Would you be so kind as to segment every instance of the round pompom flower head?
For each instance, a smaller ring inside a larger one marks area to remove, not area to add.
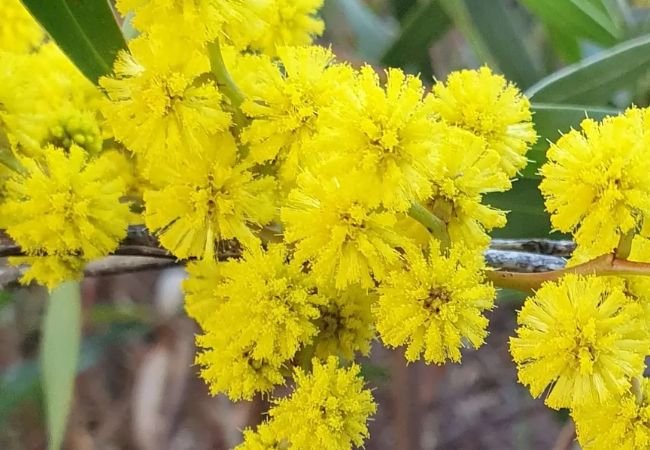
[[[100,157],[89,161],[88,154],[81,148],[72,144],[68,155],[61,149],[49,146],[43,150],[42,161],[21,157],[24,171],[14,174],[4,185],[5,200],[0,206],[1,225],[29,256],[25,258],[10,258],[11,262],[32,264],[21,281],[37,280],[51,288],[65,280],[79,278],[84,263],[110,254],[126,235],[130,216],[129,206],[120,199],[125,193],[125,184],[121,178],[115,176],[113,164],[108,158]]]
[[[582,449],[587,450],[607,450],[611,449],[624,450],[650,449],[650,381],[643,377],[633,389],[625,393],[620,397],[604,403],[587,405],[574,409],[571,413],[576,425],[577,437]]]
[[[466,341],[474,348],[481,347],[487,334],[488,321],[483,312],[492,309],[496,290],[484,281],[482,272],[484,268],[480,252],[473,251],[460,247],[453,247],[448,256],[441,255],[438,243],[432,240],[428,256],[424,257],[419,249],[411,251],[403,268],[392,271],[379,288],[379,298],[373,308],[378,333],[384,343],[390,347],[407,346],[405,355],[408,361],[419,360],[422,354],[427,363],[443,364],[448,361],[459,362],[461,358],[461,348]]]
[[[167,166],[158,173],[167,182],[162,187],[149,189],[144,191],[145,211],[145,222],[148,228],[158,234],[161,244],[180,259],[204,256],[213,257],[215,241],[235,239],[245,247],[257,245],[259,240],[253,231],[271,222],[276,215],[275,196],[275,179],[271,177],[257,176],[246,163],[237,163],[237,148],[233,137],[227,133],[215,138],[212,144],[196,154],[189,153],[188,157]]]
[[[434,111],[444,122],[467,130],[486,140],[489,148],[497,152],[500,157],[499,165],[508,177],[512,177],[527,164],[526,153],[538,138],[533,127],[529,100],[517,88],[500,75],[494,74],[487,66],[476,70],[463,70],[451,73],[445,83],[438,82],[433,88],[432,96],[428,98]]]
[[[546,208],[551,214],[551,221],[556,230],[572,233],[578,245],[572,261],[581,262],[612,251],[618,244],[620,236],[638,228],[643,218],[650,221],[650,160],[647,154],[649,139],[644,122],[650,119],[645,111],[637,109],[628,109],[624,115],[606,118],[600,123],[588,118],[582,122],[580,131],[571,131],[560,138],[547,152],[548,161],[539,171],[543,177],[540,188],[545,199]]]
[[[532,395],[537,397],[547,390],[546,404],[553,408],[572,407],[615,399],[630,388],[630,379],[642,373],[650,344],[642,315],[643,311],[640,305],[625,295],[623,281],[610,277],[583,276],[568,274],[557,282],[546,282],[533,297],[528,298],[518,315],[517,336],[510,339],[510,351],[517,365],[519,382],[529,387]]]
[[[294,378],[296,385],[294,392],[288,397],[278,400],[269,411],[270,422],[278,434],[279,438],[290,444],[289,448],[318,450],[345,449],[361,446],[368,435],[367,422],[370,416],[377,410],[370,391],[364,387],[364,381],[360,374],[360,367],[354,363],[347,368],[339,367],[338,358],[331,356],[323,364],[316,359],[312,360],[313,368],[311,373],[307,373],[298,367],[295,371]]]

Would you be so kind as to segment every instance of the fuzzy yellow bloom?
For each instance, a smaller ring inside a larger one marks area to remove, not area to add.
[[[99,81],[109,98],[102,109],[116,139],[137,154],[142,156],[148,168],[146,175],[151,176],[157,172],[157,168],[170,158],[188,157],[187,152],[203,148],[211,137],[228,129],[231,122],[230,115],[221,108],[222,95],[214,82],[198,78],[209,70],[207,55],[197,50],[185,48],[182,42],[162,43],[143,36],[129,43],[130,53],[121,52],[114,64],[114,77],[104,77]]]
[[[553,226],[560,231],[572,233],[578,246],[573,259],[578,262],[610,252],[617,246],[620,236],[638,227],[644,217],[650,221],[650,179],[647,175],[650,171],[650,161],[647,157],[648,136],[644,122],[650,120],[650,116],[640,109],[628,109],[624,115],[606,118],[600,124],[588,118],[582,122],[580,131],[572,131],[562,136],[547,152],[548,161],[540,170],[543,179],[540,185]]]
[[[234,449],[237,450],[280,450],[288,448],[290,444],[281,437],[282,433],[274,426],[274,423],[267,421],[257,426],[254,430],[250,428],[245,429],[243,433],[244,437],[244,441]]]
[[[373,308],[378,333],[384,343],[390,347],[407,346],[405,355],[408,361],[415,361],[423,357],[426,362],[440,364],[450,361],[459,362],[462,356],[460,350],[465,341],[475,348],[479,348],[487,335],[488,320],[483,313],[493,308],[495,289],[484,281],[483,273],[484,267],[481,253],[461,247],[453,247],[448,256],[441,255],[437,242],[432,241],[428,256],[424,257],[418,249],[409,254],[407,264],[404,268],[392,271],[379,288],[379,299]]]
[[[317,46],[304,47],[279,47],[277,53],[279,66],[269,65],[271,60],[263,61],[258,57],[242,56],[255,64],[254,68],[242,61],[236,64],[235,76],[244,81],[243,85],[248,96],[242,106],[243,111],[254,120],[243,132],[242,139],[250,148],[250,157],[257,162],[274,161],[279,167],[279,177],[286,189],[294,186],[296,177],[303,168],[313,165],[312,160],[321,156],[311,144],[314,135],[322,127],[317,121],[322,109],[330,106],[339,98],[348,94],[355,74],[349,66],[334,63],[334,56],[330,50]],[[259,75],[248,82],[251,72]]]
[[[433,168],[436,174],[431,197],[423,204],[445,223],[452,243],[474,247],[484,247],[489,244],[490,238],[487,231],[504,226],[506,222],[505,213],[482,203],[482,197],[485,193],[505,191],[512,187],[509,179],[502,171],[498,170],[499,156],[496,152],[486,147],[485,141],[460,128],[450,127],[440,127],[437,136],[437,159]]]
[[[334,147],[346,153],[344,157],[334,162],[333,171],[355,171],[358,178],[362,178],[367,187],[365,198],[372,204],[381,204],[386,208],[406,212],[413,202],[424,199],[431,194],[431,182],[434,178],[435,142],[436,125],[422,100],[424,93],[422,83],[418,78],[405,75],[400,69],[388,69],[386,87],[381,86],[377,75],[371,67],[366,66],[361,69],[355,88],[356,96],[345,101],[338,107],[324,110],[319,124],[321,131],[313,151],[326,155]]]
[[[359,365],[353,364],[348,368],[340,368],[337,358],[331,357],[322,365],[317,359],[313,359],[313,368],[311,373],[306,373],[300,368],[296,368],[294,377],[296,384],[295,390],[289,397],[277,400],[269,412],[271,428],[276,434],[276,442],[288,443],[288,448],[322,450],[343,450],[361,446],[368,435],[367,420],[376,410],[370,390],[364,388]]]
[[[327,299],[327,303],[320,306],[320,314],[315,323],[319,330],[314,340],[314,355],[323,360],[332,355],[338,355],[349,360],[353,360],[356,352],[367,356],[370,350],[370,343],[374,336],[373,319],[371,312],[371,305],[377,297],[358,286],[350,286],[342,291],[330,288],[322,288],[318,289]]]
[[[237,43],[240,48],[245,48],[248,43],[262,32],[262,24],[257,16],[257,12],[268,0],[117,0],[116,5],[119,11],[125,16],[130,13],[134,13],[133,22],[135,28],[152,36],[157,40],[171,40],[178,38],[194,48],[198,48],[205,43],[220,38],[227,38]]]
[[[594,404],[574,409],[571,414],[576,424],[578,440],[583,450],[637,450],[650,448],[650,383],[647,378],[643,378],[638,387],[638,396],[631,392],[624,393],[620,398],[616,398],[603,404]]]
[[[182,259],[212,254],[215,240],[237,239],[244,246],[257,245],[258,240],[252,229],[268,224],[276,215],[275,196],[275,179],[269,176],[257,177],[246,163],[237,163],[237,148],[233,137],[226,133],[217,137],[200,152],[188,152],[186,158],[160,168],[157,176],[167,181],[162,187],[148,189],[144,191],[145,211],[145,222],[148,228],[158,234],[161,244],[176,256]]]
[[[22,4],[20,0],[4,0],[0,12],[0,22],[2,25],[0,28],[0,51],[7,51],[17,53],[25,53],[36,48],[45,39],[45,34],[41,27]]]
[[[324,22],[317,15],[318,11],[322,6],[324,0],[265,0],[258,8],[258,17],[263,23],[263,31],[251,43],[251,47],[270,55],[275,55],[278,47],[283,46],[298,46],[311,44],[314,37],[322,35],[324,28]]]
[[[206,329],[212,321],[221,319],[218,317],[219,309],[227,300],[220,288],[224,278],[224,271],[234,264],[232,260],[224,262],[217,262],[215,259],[209,258],[191,262],[185,267],[188,273],[188,277],[183,283],[183,291],[185,295],[185,299],[184,303],[187,314],[197,322],[202,329]]]
[[[281,210],[285,241],[296,244],[295,259],[310,262],[311,269],[319,284],[325,284],[333,280],[335,287],[339,289],[358,283],[364,288],[374,287],[376,281],[383,279],[390,268],[400,261],[400,255],[396,248],[410,243],[394,229],[397,219],[395,214],[367,206],[361,200],[366,195],[368,186],[363,179],[351,179],[343,174],[337,178],[319,178],[305,171],[298,179],[298,187],[289,194],[288,202]]]
[[[510,351],[518,367],[519,381],[528,387],[535,398],[547,391],[545,403],[552,408],[575,407],[596,402],[606,402],[619,396],[630,388],[630,378],[642,373],[650,342],[644,323],[641,306],[624,294],[622,281],[614,278],[585,277],[569,274],[557,282],[544,284],[533,297],[528,298],[518,316],[517,336],[510,339]]]
[[[55,146],[67,149],[74,143],[92,153],[97,153],[102,149],[103,138],[98,116],[98,105],[100,93],[73,65],[54,43],[50,42],[39,47],[37,51],[24,55],[0,54],[3,63],[0,67],[0,121],[7,130],[14,151],[20,155],[38,157],[42,149],[51,144]]]
[[[277,377],[280,368],[290,363],[300,349],[309,344],[318,332],[316,322],[327,299],[316,291],[300,263],[288,262],[288,251],[284,245],[271,244],[266,252],[258,248],[247,251],[242,260],[229,263],[222,268],[203,264],[192,269],[190,277],[210,277],[186,282],[189,304],[204,332],[197,341],[206,351],[199,355],[197,360],[203,367],[202,375],[210,384],[212,392],[226,392],[232,398],[249,398],[256,391],[268,391],[273,384],[281,383],[283,379]],[[234,364],[243,379],[239,381],[234,378],[236,374],[222,364]],[[203,292],[208,296],[201,301],[195,296]],[[258,365],[262,373],[254,373]],[[228,358],[244,360],[229,362]],[[213,281],[214,271],[220,271]]]
[[[526,153],[530,147],[537,139],[533,126],[529,101],[517,88],[500,75],[495,75],[487,66],[476,70],[463,70],[451,73],[445,83],[438,82],[433,88],[433,96],[429,98],[433,109],[442,120],[449,124],[460,127],[485,139],[489,147],[500,155],[500,167],[508,177],[512,177],[527,164]]]
[[[113,167],[110,161],[101,157],[91,160],[83,149],[73,144],[68,155],[61,150],[51,147],[45,149],[43,162],[23,157],[24,173],[16,174],[4,184],[5,201],[0,206],[0,225],[21,247],[31,257],[13,260],[18,263],[28,262],[32,264],[22,281],[35,280],[52,287],[64,280],[81,276],[80,270],[84,262],[107,255],[112,252],[126,235],[129,216],[129,206],[120,201],[125,189],[123,181],[115,176]]]
[[[227,335],[215,333],[209,333],[197,337],[197,345],[204,350],[197,354],[195,362],[201,367],[200,376],[207,382],[212,395],[224,393],[233,401],[242,400],[251,400],[256,393],[270,393],[274,387],[284,384],[285,380],[283,366],[281,362],[255,358],[251,354],[249,349],[243,349],[227,343]]]

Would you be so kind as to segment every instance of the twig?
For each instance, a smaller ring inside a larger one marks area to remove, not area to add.
[[[490,244],[490,249],[535,253],[545,255],[552,255],[562,257],[569,257],[575,249],[575,242],[564,240],[538,239],[493,239]]]

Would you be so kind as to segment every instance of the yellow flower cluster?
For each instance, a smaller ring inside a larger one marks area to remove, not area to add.
[[[121,174],[121,168],[131,165],[120,150],[110,150],[104,141],[109,137],[104,129],[98,109],[101,98],[101,92],[81,74],[53,42],[47,42],[44,31],[17,0],[9,0],[0,11],[0,61],[0,195],[1,227],[19,244],[26,256],[10,258],[10,264],[29,265],[21,281],[27,283],[33,280],[52,288],[64,280],[80,278],[86,262],[105,256],[114,251],[127,232],[127,225],[134,218],[123,198],[132,188]]]
[[[331,50],[311,44],[324,28],[317,14],[323,0],[117,0],[117,7],[139,33],[117,57],[112,73],[99,80],[100,91],[83,78],[52,43],[31,43],[0,67],[0,146],[6,145],[0,223],[28,256],[15,262],[32,264],[25,278],[53,286],[65,279],[79,277],[85,263],[113,252],[133,222],[142,222],[171,254],[187,263],[189,277],[184,285],[187,313],[199,323],[197,363],[213,394],[224,393],[234,400],[276,395],[276,386],[294,385],[292,394],[274,400],[268,420],[255,431],[247,430],[242,448],[346,449],[362,446],[375,405],[353,360],[359,354],[367,355],[376,336],[389,347],[407,346],[406,359],[438,364],[461,361],[463,347],[479,348],[487,337],[487,312],[493,308],[495,289],[486,279],[483,255],[492,229],[505,225],[505,213],[483,203],[485,193],[509,190],[512,179],[526,163],[525,153],[535,140],[529,103],[519,90],[487,67],[455,73],[429,90],[421,79],[392,68],[380,74],[367,64],[358,69],[338,60]]]
[[[332,356],[324,363],[314,360],[312,373],[308,374],[298,367],[295,372],[296,389],[291,396],[276,401],[269,411],[270,419],[259,426],[256,431],[246,430],[244,443],[236,448],[240,450],[251,450],[275,448],[311,449],[318,450],[345,449],[362,446],[364,438],[368,435],[366,421],[368,416],[374,413],[376,408],[369,390],[364,388],[359,366],[354,364],[348,369],[339,368],[337,359]]]
[[[582,277],[566,275],[556,283],[546,284],[527,301],[519,316],[518,337],[511,339],[511,352],[518,365],[520,381],[528,386],[535,397],[547,390],[546,404],[554,408],[569,407],[576,423],[578,438],[583,448],[597,450],[613,448],[636,449],[650,447],[650,426],[647,409],[647,381],[644,377],[645,359],[650,353],[650,331],[648,294],[650,286],[645,278],[632,276]],[[574,266],[614,252],[632,261],[650,262],[649,228],[650,186],[647,175],[649,168],[646,152],[650,136],[648,110],[632,107],[619,116],[605,118],[600,122],[585,118],[580,128],[563,135],[547,152],[548,161],[539,171],[543,177],[540,187],[555,229],[572,234],[578,246],[568,264]]]

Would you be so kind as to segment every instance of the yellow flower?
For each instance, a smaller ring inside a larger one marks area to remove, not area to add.
[[[15,174],[4,186],[5,201],[0,205],[0,224],[31,258],[13,260],[18,263],[29,262],[33,264],[22,281],[35,279],[51,288],[68,278],[78,278],[84,262],[107,255],[115,249],[126,235],[129,216],[129,206],[120,201],[125,189],[123,181],[115,176],[113,167],[110,161],[101,157],[90,161],[85,151],[76,145],[72,145],[69,154],[53,147],[45,148],[43,163],[27,158],[21,158],[25,173]]]
[[[313,137],[320,127],[317,120],[322,109],[329,106],[350,89],[354,74],[350,67],[334,63],[334,56],[330,50],[317,46],[305,47],[278,47],[278,61],[283,67],[271,66],[264,58],[245,56],[240,58],[256,65],[253,69],[244,60],[236,64],[235,76],[243,81],[249,97],[241,106],[245,113],[253,119],[249,127],[244,130],[242,136],[243,141],[250,146],[250,156],[255,162],[274,161],[279,165],[279,177],[287,190],[295,185],[295,178],[302,169],[309,167],[317,152],[310,144]]]
[[[369,207],[361,201],[368,191],[363,179],[350,180],[343,175],[339,178],[319,178],[306,171],[298,178],[298,187],[289,194],[288,204],[280,210],[284,228],[284,237],[287,242],[296,244],[295,259],[308,262],[319,284],[325,284],[332,281],[338,290],[357,283],[366,288],[374,287],[376,281],[383,279],[388,269],[401,259],[396,247],[410,243],[395,231],[396,216],[388,212]]]
[[[183,291],[185,295],[185,310],[189,317],[193,318],[199,325],[202,329],[206,329],[209,325],[211,321],[220,320],[218,316],[219,309],[227,300],[220,288],[224,278],[223,270],[234,264],[234,260],[230,260],[225,262],[218,262],[214,259],[208,258],[188,263],[186,269],[188,273],[188,277],[183,283]]]
[[[343,158],[332,163],[334,172],[355,171],[358,178],[363,178],[367,186],[366,200],[394,210],[407,211],[413,202],[424,199],[431,194],[431,182],[435,175],[433,167],[435,160],[435,135],[437,128],[422,100],[424,93],[422,83],[418,78],[405,75],[400,69],[388,69],[385,88],[380,85],[378,76],[371,67],[366,66],[361,69],[355,88],[356,95],[337,107],[323,110],[318,139],[312,150],[325,156],[334,147],[346,153]]]
[[[0,122],[6,127],[14,150],[17,154],[37,157],[48,144],[67,149],[74,143],[93,153],[97,153],[102,149],[103,139],[98,117],[98,105],[100,93],[72,64],[56,45],[50,42],[40,47],[35,52],[24,55],[16,55],[6,54],[0,55],[3,63],[0,67]]]
[[[315,290],[300,264],[288,262],[288,251],[283,245],[275,244],[264,251],[258,248],[247,251],[241,260],[227,264],[223,268],[205,263],[192,269],[189,276],[204,278],[186,282],[185,287],[188,291],[188,306],[195,312],[204,332],[197,342],[207,350],[198,358],[204,369],[202,375],[210,383],[213,392],[225,391],[233,398],[250,397],[255,390],[254,380],[261,375],[263,379],[276,380],[279,368],[289,363],[300,349],[309,344],[318,331],[315,323],[320,314],[319,307],[325,304],[326,299]],[[244,361],[234,362],[243,374],[260,366],[267,375],[249,373],[252,380],[250,386],[244,389],[230,375],[227,367],[214,367],[223,363],[229,358],[240,359],[245,355]],[[262,382],[257,390],[266,391],[271,388],[268,383]],[[202,294],[206,295],[204,299],[197,298]],[[216,355],[221,352],[228,356]]]
[[[291,444],[288,448],[322,450],[342,450],[362,446],[364,440],[368,435],[367,420],[376,410],[370,390],[364,388],[359,365],[353,364],[348,368],[339,368],[337,357],[331,357],[323,364],[314,358],[312,373],[308,374],[298,367],[294,376],[296,386],[295,390],[289,397],[278,400],[269,411],[272,425],[277,434],[278,442],[283,440]]]
[[[144,37],[129,42],[131,53],[120,52],[114,66],[115,76],[101,78],[100,83],[110,99],[104,104],[103,111],[116,139],[137,154],[142,156],[147,164],[147,175],[155,175],[160,165],[172,158],[188,157],[187,150],[201,149],[211,137],[228,129],[230,125],[230,114],[224,111],[221,106],[222,96],[214,82],[199,77],[209,71],[207,56],[197,50],[186,49],[181,41],[173,43],[160,42]]]
[[[464,130],[453,127],[440,127],[437,137],[437,159],[434,168],[436,175],[431,196],[424,204],[435,215],[445,223],[452,242],[471,247],[484,247],[489,244],[490,238],[487,231],[504,226],[506,222],[505,213],[482,203],[482,194],[508,190],[511,184],[507,176],[498,169],[499,157],[497,153],[487,148],[483,139],[479,138]]]
[[[644,325],[641,306],[624,294],[622,281],[613,278],[585,277],[569,274],[555,283],[548,282],[526,301],[518,316],[517,336],[510,339],[510,351],[517,365],[520,382],[528,386],[533,396],[548,392],[545,403],[552,408],[575,407],[595,402],[604,402],[615,398],[630,388],[630,378],[642,373],[645,359],[650,343]]]
[[[319,330],[314,341],[314,356],[324,360],[331,355],[338,355],[349,360],[353,360],[356,352],[367,356],[370,350],[370,341],[374,338],[373,321],[371,310],[371,304],[375,300],[375,296],[357,286],[350,286],[341,291],[330,288],[320,288],[319,290],[327,299],[327,303],[320,306],[320,314],[315,324]]]
[[[512,177],[528,163],[525,155],[529,148],[538,139],[533,127],[529,101],[516,87],[505,80],[502,76],[494,74],[487,66],[476,70],[462,70],[450,74],[446,84],[438,82],[433,88],[433,95],[429,100],[436,114],[448,124],[457,126],[486,139],[489,148],[497,152],[500,157],[500,167],[508,177]]]
[[[460,349],[466,342],[475,348],[479,348],[487,335],[488,319],[484,316],[485,311],[492,309],[495,295],[494,287],[484,282],[483,274],[484,266],[481,253],[469,250],[463,247],[453,247],[448,256],[441,256],[437,242],[432,241],[426,259],[419,250],[410,253],[406,265],[403,269],[392,271],[379,288],[379,298],[373,309],[378,333],[384,343],[392,347],[407,345],[406,356],[408,361],[419,360],[422,354],[427,363],[441,364],[448,361],[459,362],[462,356]]]
[[[313,38],[322,34],[324,30],[324,22],[316,15],[323,4],[323,0],[265,0],[259,9],[259,18],[263,23],[263,30],[251,44],[252,47],[270,55],[275,55],[278,47],[287,45],[292,46],[308,45],[312,43]]]
[[[237,347],[228,343],[226,335],[214,333],[197,336],[197,345],[204,349],[197,355],[195,363],[201,366],[200,376],[207,382],[212,395],[224,393],[233,401],[244,399],[251,400],[256,393],[269,393],[276,386],[284,384],[283,368],[281,362],[254,358],[249,349]]]
[[[30,14],[22,4],[20,0],[4,0],[0,12],[0,23],[3,25],[0,28],[0,51],[7,51],[17,53],[26,53],[36,48],[44,40],[45,34],[36,20],[34,20]]]
[[[287,449],[289,445],[286,441],[279,437],[280,434],[273,423],[267,421],[261,424],[254,430],[250,428],[245,429],[243,433],[244,437],[244,441],[234,449],[236,450],[280,450]]]
[[[258,17],[258,11],[267,0],[117,0],[116,5],[123,16],[134,12],[133,23],[135,28],[150,35],[158,40],[178,39],[193,48],[199,48],[202,44],[220,38],[225,38],[237,44],[239,48],[244,48],[261,33],[263,24]]]
[[[598,403],[583,406],[572,410],[572,416],[576,424],[577,436],[582,449],[587,450],[607,450],[611,449],[624,450],[650,449],[650,383],[647,378],[643,378],[638,388],[638,396],[629,391],[620,396],[602,404]]]
[[[650,161],[647,157],[648,137],[645,130],[644,120],[649,120],[646,113],[637,109],[628,109],[624,115],[606,118],[600,124],[588,118],[581,123],[581,131],[572,131],[562,136],[547,152],[548,161],[540,170],[543,179],[540,185],[553,226],[560,231],[573,233],[578,247],[574,255],[574,261],[579,262],[610,252],[617,246],[620,236],[638,227],[644,217],[650,221],[650,179],[647,175],[650,171]]]
[[[258,239],[251,228],[259,228],[269,223],[277,215],[274,200],[275,180],[271,177],[257,177],[245,163],[236,163],[237,149],[234,139],[230,134],[226,133],[219,136],[200,152],[188,152],[187,157],[159,169],[158,176],[167,182],[161,187],[148,189],[144,192],[145,210],[145,222],[148,228],[158,234],[161,244],[180,259],[213,254],[214,241],[236,239],[244,246],[257,245]]]

